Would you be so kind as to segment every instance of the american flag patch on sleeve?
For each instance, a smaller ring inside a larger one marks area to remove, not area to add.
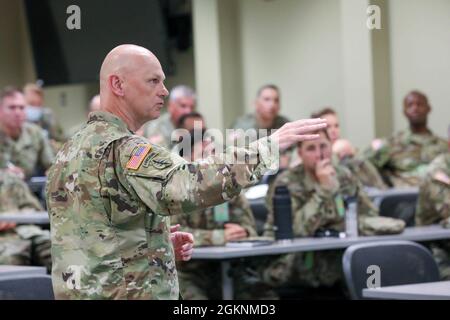
[[[147,155],[151,150],[152,149],[151,145],[147,144],[141,144],[136,148],[126,166],[127,169],[135,170],[139,169],[140,166]]]

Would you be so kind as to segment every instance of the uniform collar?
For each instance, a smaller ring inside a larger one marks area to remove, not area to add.
[[[117,127],[122,131],[127,131],[132,132],[128,128],[126,124],[122,119],[111,113],[104,111],[94,111],[89,114],[87,123],[92,123],[97,121],[101,121],[106,122]]]

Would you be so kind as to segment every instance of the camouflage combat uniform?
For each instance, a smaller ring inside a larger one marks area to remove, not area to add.
[[[359,156],[355,156],[353,157],[345,157],[339,161],[339,165],[343,166],[350,170],[353,176],[365,187],[380,189],[387,189],[387,186],[384,182],[378,171],[371,162]]]
[[[51,225],[53,266],[52,279],[56,298],[101,299],[176,299],[180,296],[173,248],[170,238],[170,215],[192,212],[224,202],[239,194],[242,188],[257,183],[266,170],[276,165],[268,152],[270,139],[264,139],[252,145],[250,149],[230,149],[228,155],[243,157],[256,164],[217,164],[219,160],[211,157],[194,163],[189,163],[166,149],[151,144],[144,138],[134,135],[122,120],[111,113],[99,111],[90,113],[88,124],[68,141],[57,155],[55,163],[49,171],[47,187],[47,200]]]
[[[31,122],[42,128],[46,133],[48,138],[55,141],[60,142],[64,142],[66,139],[64,132],[61,126],[57,121],[52,109],[47,107],[42,107],[42,114],[39,120]]]
[[[428,164],[438,155],[447,152],[447,145],[446,141],[434,135],[430,131],[426,134],[414,134],[408,129],[396,134],[388,139],[382,141],[382,143],[376,150],[369,148],[365,153],[365,157],[371,161],[383,176],[387,178],[391,183],[393,187],[411,187],[418,186],[426,170]]]
[[[20,137],[16,140],[11,139],[4,133],[0,131],[0,143],[3,145],[2,152],[5,152],[7,158],[10,162],[24,170],[27,178],[31,177],[37,173],[37,171],[44,171],[50,167],[54,158],[53,152],[48,140],[45,135],[42,129],[36,125],[29,123],[24,123]],[[38,172],[42,174],[44,172]]]
[[[447,152],[436,158],[430,165],[426,175],[420,187],[419,196],[415,217],[416,225],[428,225],[437,223],[441,223],[445,228],[450,228],[450,153]],[[450,280],[450,240],[442,240],[426,244],[432,251],[433,255],[439,266],[441,277],[445,280]]]
[[[153,143],[170,150],[176,145],[172,142],[171,137],[172,133],[175,129],[174,125],[173,125],[170,117],[170,113],[166,112],[165,114],[161,115],[158,119],[152,120],[146,123],[143,127],[143,136],[150,140]]]
[[[292,223],[294,237],[312,237],[318,229],[333,229],[340,232],[345,232],[345,204],[352,198],[357,201],[357,211],[359,220],[369,217],[378,216],[378,211],[363,190],[361,184],[355,180],[347,168],[339,166],[334,166],[338,183],[335,189],[331,190],[324,189],[307,174],[303,164],[281,173],[270,187],[267,198],[268,216],[264,229],[264,236],[274,237],[274,216],[273,199],[275,187],[286,186],[290,192],[292,209]],[[338,284],[342,277],[342,250],[328,250],[326,251],[306,252],[284,255],[278,261],[274,261],[271,266],[264,271],[264,279],[270,283],[281,285],[287,281],[308,287],[331,286]],[[365,232],[360,227],[360,232]]]
[[[33,264],[46,266],[49,271],[51,267],[50,244],[50,235],[48,230],[43,230],[39,227],[31,225],[22,225],[10,230],[0,232],[0,264],[27,265]],[[13,174],[1,168],[0,173],[0,216],[2,212],[17,212],[21,210],[34,210],[41,211],[43,210],[38,200],[33,196],[25,183]]]

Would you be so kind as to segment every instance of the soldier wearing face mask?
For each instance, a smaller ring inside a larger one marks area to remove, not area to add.
[[[65,135],[61,126],[57,121],[52,109],[44,106],[44,94],[42,88],[35,84],[27,84],[23,90],[27,106],[25,111],[26,113],[26,121],[39,125],[47,134],[49,139],[58,142],[64,142],[66,139]]]

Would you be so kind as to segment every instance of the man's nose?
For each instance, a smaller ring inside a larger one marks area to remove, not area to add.
[[[161,91],[161,96],[165,98],[166,97],[169,95],[169,92],[165,86],[163,84],[162,93]]]

